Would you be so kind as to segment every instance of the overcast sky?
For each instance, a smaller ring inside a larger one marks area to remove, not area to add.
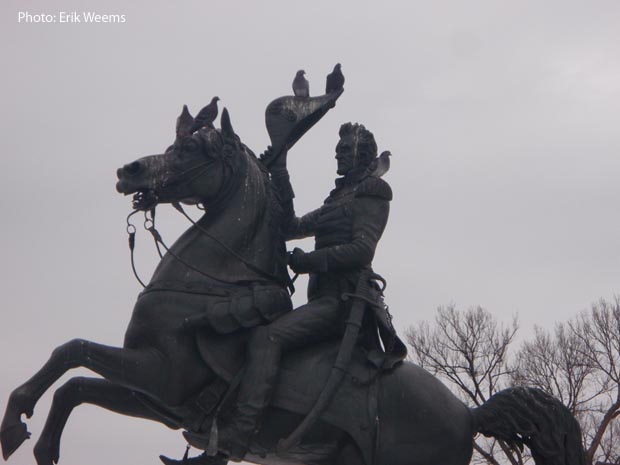
[[[453,303],[459,308],[481,305],[505,322],[518,313],[524,338],[536,324],[550,329],[597,301],[620,292],[620,130],[620,3],[616,1],[358,1],[161,1],[121,2],[4,0],[1,4],[0,46],[2,50],[0,125],[1,288],[2,292],[0,401],[39,368],[54,347],[74,337],[120,346],[139,287],[131,274],[124,222],[131,202],[114,191],[116,168],[139,157],[163,151],[174,138],[174,122],[184,103],[195,113],[216,94],[229,110],[237,133],[258,154],[268,145],[263,112],[269,101],[289,93],[296,70],[305,68],[313,96],[322,93],[325,76],[338,61],[346,76],[345,91],[335,108],[295,146],[289,157],[298,214],[319,206],[333,185],[338,127],[345,121],[360,121],[374,133],[380,150],[392,151],[392,169],[385,177],[395,191],[389,223],[376,255],[375,268],[389,280],[387,296],[398,330],[433,316],[437,306]],[[84,406],[78,408],[68,422],[61,450],[61,463],[71,465],[156,464],[158,453],[180,456],[185,445],[181,436],[160,426]],[[19,11],[32,14],[70,12],[126,15],[123,24],[18,23]],[[23,465],[35,463],[30,451],[42,427],[51,398],[50,391],[39,404],[29,425],[34,436],[8,462]],[[170,206],[157,210],[161,231],[169,243],[188,225]],[[138,236],[138,267],[145,279],[153,270],[156,254],[145,232]],[[295,301],[303,303],[302,284]]]

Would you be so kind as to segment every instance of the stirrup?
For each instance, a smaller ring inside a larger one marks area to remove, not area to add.
[[[216,428],[216,435],[211,435],[208,440],[205,436],[187,431],[183,432],[183,435],[189,444],[205,451],[205,455],[214,459],[225,455],[228,460],[239,462],[242,461],[248,450],[248,446],[241,445],[236,439],[236,435],[232,435],[226,438],[223,444],[221,440],[221,436]]]

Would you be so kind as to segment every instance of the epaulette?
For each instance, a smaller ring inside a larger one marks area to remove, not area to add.
[[[386,200],[391,201],[393,197],[392,190],[388,183],[379,177],[369,176],[358,185],[355,191],[355,196],[360,197],[364,196],[377,197]]]

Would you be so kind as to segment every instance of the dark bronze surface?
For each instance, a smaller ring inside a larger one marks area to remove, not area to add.
[[[85,366],[102,378],[73,377],[56,391],[47,421],[34,448],[37,465],[51,465],[59,460],[61,434],[73,408],[86,402],[125,415],[157,421],[173,429],[186,429],[199,446],[206,448],[218,423],[243,418],[242,403],[257,400],[256,419],[261,418],[244,460],[271,464],[464,465],[471,459],[473,435],[478,432],[531,448],[537,465],[580,465],[584,463],[578,423],[558,401],[536,389],[521,388],[502,391],[478,408],[471,411],[438,380],[413,363],[402,362],[406,351],[395,333],[378,287],[356,301],[368,301],[359,332],[359,348],[346,356],[332,401],[321,406],[320,416],[287,451],[277,451],[278,441],[291,433],[310,412],[330,376],[351,309],[342,294],[353,295],[360,270],[369,270],[377,243],[386,224],[392,191],[381,177],[389,169],[389,151],[378,156],[374,139],[350,122],[342,126],[337,151],[339,180],[322,207],[298,219],[292,205],[293,193],[286,169],[286,154],[300,138],[333,107],[343,91],[344,78],[338,65],[327,79],[327,95],[310,97],[306,83],[296,78],[295,95],[275,99],[266,109],[266,124],[272,145],[259,160],[235,133],[228,110],[223,108],[219,130],[212,125],[217,115],[217,97],[194,118],[185,105],[177,120],[175,141],[164,153],[140,158],[118,169],[117,191],[132,196],[134,209],[148,213],[155,238],[154,209],[158,204],[201,204],[206,213],[170,246],[135,305],[122,347],[112,347],[77,338],[57,347],[40,370],[11,393],[0,429],[0,441],[5,460],[30,436],[20,416],[30,417],[38,400],[66,371]],[[292,312],[287,265],[295,272],[311,274],[310,303]],[[222,465],[237,454],[224,443],[215,458],[205,454],[183,461],[161,458],[166,464]],[[285,239],[310,235],[317,239],[314,252],[296,251],[287,257]],[[251,351],[247,372],[243,371],[248,343]],[[261,385],[265,367],[274,379]],[[236,401],[236,385],[240,383],[241,401]]]

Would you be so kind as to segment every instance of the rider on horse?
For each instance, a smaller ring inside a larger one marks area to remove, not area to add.
[[[118,169],[118,192],[134,196],[134,208],[152,212],[145,225],[158,243],[164,245],[154,226],[152,208],[158,203],[173,203],[198,201],[207,207],[203,216],[186,231],[167,251],[134,308],[122,348],[76,338],[54,349],[48,361],[29,379],[11,392],[0,428],[0,447],[6,460],[31,436],[21,416],[31,417],[38,400],[63,375],[77,366],[89,369],[102,377],[74,377],[56,390],[49,415],[33,451],[39,465],[59,463],[61,434],[73,409],[82,404],[93,404],[124,415],[153,420],[175,429],[183,428],[206,453],[179,461],[160,457],[166,465],[225,465],[229,458],[239,459],[253,440],[246,459],[255,463],[373,464],[405,465],[415,463],[469,464],[477,432],[503,440],[511,447],[529,446],[536,465],[583,465],[586,461],[579,425],[569,410],[553,397],[536,388],[516,387],[500,391],[480,406],[470,410],[436,378],[408,361],[389,371],[404,355],[404,347],[393,331],[379,288],[369,283],[380,278],[369,271],[375,248],[387,221],[391,189],[380,178],[389,165],[386,152],[377,158],[373,136],[360,125],[343,124],[337,149],[338,172],[342,177],[321,208],[299,219],[295,217],[285,160],[286,151],[333,105],[343,89],[318,97],[285,96],[270,103],[265,116],[273,147],[271,160],[258,160],[233,131],[227,110],[222,113],[221,131],[207,125],[195,132],[196,121],[186,108],[178,121],[176,143],[163,154],[143,157]],[[316,236],[315,252],[294,251],[289,262],[294,271],[311,274],[308,304],[291,312],[285,269],[285,237]],[[251,335],[248,365],[231,421],[221,432],[220,449],[229,454],[216,454],[219,413],[228,418],[230,396],[241,378],[246,337]],[[314,345],[287,355],[278,374],[282,351]],[[210,331],[192,331],[187,322],[211,326]],[[282,442],[277,441],[298,423],[297,428]],[[332,358],[338,340],[344,332],[337,356]],[[267,410],[277,376],[279,385]],[[136,232],[128,225],[131,247]],[[351,356],[356,342],[364,348]]]
[[[247,347],[247,363],[232,420],[219,429],[219,448],[228,452],[232,460],[239,460],[243,457],[275,387],[282,353],[324,340],[342,338],[348,314],[341,297],[345,293],[354,293],[361,269],[370,269],[377,244],[386,226],[392,193],[389,185],[377,175],[377,147],[373,134],[360,124],[345,123],[340,128],[340,140],[336,147],[337,174],[341,176],[322,206],[300,218],[296,217],[293,205],[293,192],[286,167],[286,153],[282,154],[271,168],[272,180],[278,191],[284,214],[283,229],[287,240],[315,236],[315,251],[307,253],[296,247],[290,256],[289,265],[295,273],[309,273],[308,303],[268,324],[255,329]],[[399,345],[391,355],[375,361],[379,368],[388,368],[404,358],[404,346],[396,337],[388,319],[379,316],[378,321],[382,336],[388,336],[393,348],[395,339]]]

